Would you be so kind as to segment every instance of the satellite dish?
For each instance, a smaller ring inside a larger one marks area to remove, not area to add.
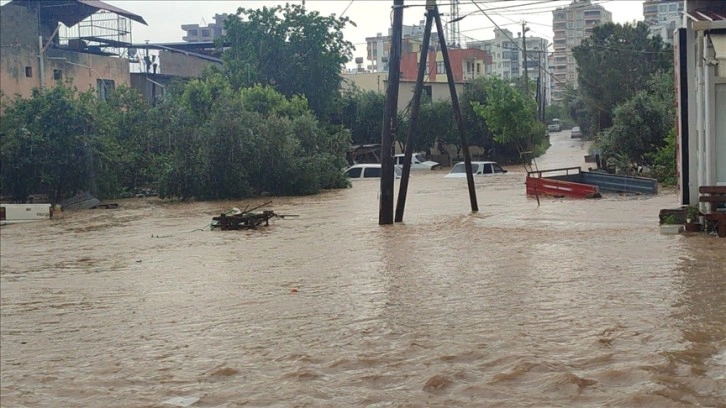
[[[128,54],[129,58],[136,58],[138,50],[135,48],[129,48],[128,50]]]

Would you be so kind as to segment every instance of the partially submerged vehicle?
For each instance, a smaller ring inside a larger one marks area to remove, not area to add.
[[[53,209],[50,203],[45,203],[41,204],[0,204],[0,225],[5,225],[10,224],[43,221],[51,219],[53,215]]]
[[[652,178],[617,175],[596,171],[582,171],[580,167],[570,167],[555,169],[528,171],[526,181],[526,191],[528,195],[547,195],[561,197],[584,198],[600,198],[602,192],[649,194],[657,194],[657,180]]]
[[[471,161],[472,169],[472,174],[475,176],[481,176],[501,174],[507,173],[507,170],[503,169],[497,162],[489,161]],[[459,162],[454,165],[449,173],[444,177],[451,178],[461,178],[466,177],[466,173],[465,162]]]
[[[432,170],[440,166],[438,162],[427,160],[426,159],[423,153],[414,153],[411,158],[411,170]],[[394,157],[394,165],[398,167],[403,168],[404,160],[404,154],[396,154]]]
[[[380,179],[382,172],[381,163],[369,163],[367,164],[356,164],[347,168],[344,172],[344,176],[352,180],[369,179]],[[394,170],[395,178],[401,178],[402,174],[402,170],[398,166],[394,166]]]

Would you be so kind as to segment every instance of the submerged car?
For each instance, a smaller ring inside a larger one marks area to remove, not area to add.
[[[576,126],[571,129],[571,138],[582,138],[583,135],[581,130],[580,127]]]
[[[471,161],[472,169],[472,174],[476,176],[479,175],[504,174],[508,171],[504,169],[497,163],[492,161]],[[461,178],[466,176],[465,162],[460,162],[455,164],[449,173],[444,177],[451,178]]]
[[[356,164],[348,168],[344,171],[344,175],[351,180],[366,179],[380,179],[382,171],[380,163],[370,163],[368,164]],[[402,172],[400,168],[394,165],[394,170],[395,178],[401,178]]]
[[[425,156],[420,153],[416,153],[412,155],[411,162],[411,170],[432,170],[440,165],[438,162],[426,160]],[[394,157],[394,163],[397,167],[402,168],[404,163],[404,154],[396,154]]]

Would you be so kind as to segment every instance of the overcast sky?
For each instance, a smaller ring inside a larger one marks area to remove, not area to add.
[[[238,7],[256,8],[268,5],[283,4],[287,1],[265,0],[218,1],[141,1],[107,0],[106,2],[126,10],[140,15],[148,22],[147,26],[134,22],[132,28],[133,43],[154,42],[181,42],[184,34],[180,26],[184,24],[205,24],[213,22],[215,13],[235,13]],[[353,56],[365,56],[365,38],[380,32],[386,36],[390,23],[392,0],[306,0],[306,7],[316,10],[325,15],[335,14],[340,16],[343,12],[358,25],[345,30],[345,37],[357,46]],[[526,20],[530,29],[529,35],[552,39],[552,9],[570,4],[570,0],[559,1],[543,0],[501,1],[476,0],[480,7],[485,10],[495,23],[516,33],[521,31],[521,22]],[[460,16],[470,14],[459,23],[463,42],[493,38],[494,24],[478,10],[471,0],[460,0]],[[595,4],[600,4],[612,13],[614,22],[623,23],[642,19],[642,1],[626,0],[594,0]],[[424,18],[424,8],[412,7],[404,10],[404,25],[416,24]],[[441,12],[448,15],[450,11],[449,0],[439,0]],[[406,5],[425,5],[425,0],[405,0]],[[286,2],[301,4],[303,0],[291,0]],[[444,22],[449,19],[445,14]]]
[[[184,33],[181,29],[181,24],[196,24],[205,25],[213,21],[215,13],[235,13],[239,7],[255,8],[289,2],[301,4],[303,0],[243,0],[209,1],[105,0],[105,2],[142,16],[148,22],[148,26],[132,22],[132,39],[133,43],[154,42],[181,42]],[[481,40],[493,38],[494,24],[472,3],[475,1],[498,26],[511,30],[515,36],[521,29],[521,22],[526,21],[530,29],[529,35],[552,39],[552,9],[569,5],[572,0],[530,0],[512,1],[492,0],[460,0],[459,14],[466,17],[459,23],[463,42]],[[306,7],[316,10],[325,15],[334,14],[338,16],[344,13],[356,23],[357,27],[350,27],[345,30],[345,37],[357,47],[353,57],[365,56],[365,38],[381,33],[386,36],[390,23],[392,0],[306,0]],[[624,23],[642,19],[642,0],[592,0],[595,4],[599,4],[613,13],[613,22]],[[423,0],[405,0],[405,5],[419,5],[404,10],[404,24],[413,25],[424,19]],[[448,20],[451,0],[439,0],[444,22]],[[6,4],[8,0],[0,0],[0,4]]]

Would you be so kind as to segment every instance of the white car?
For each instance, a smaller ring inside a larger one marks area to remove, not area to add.
[[[380,163],[370,163],[368,164],[356,164],[348,168],[344,171],[344,175],[351,180],[368,179],[380,179],[382,171]],[[398,167],[394,165],[394,170],[395,178],[401,178],[402,170]]]
[[[471,161],[473,175],[477,176],[482,175],[503,174],[508,171],[504,169],[497,163],[492,161]],[[444,177],[451,178],[465,178],[466,176],[465,162],[460,162],[455,164],[449,173]]]
[[[426,160],[424,155],[420,153],[416,153],[412,155],[411,162],[411,170],[432,170],[440,165],[438,162]],[[396,154],[394,157],[394,163],[396,167],[403,168],[404,160],[404,154]]]
[[[583,135],[581,130],[580,127],[576,126],[571,129],[571,138],[582,138]]]

